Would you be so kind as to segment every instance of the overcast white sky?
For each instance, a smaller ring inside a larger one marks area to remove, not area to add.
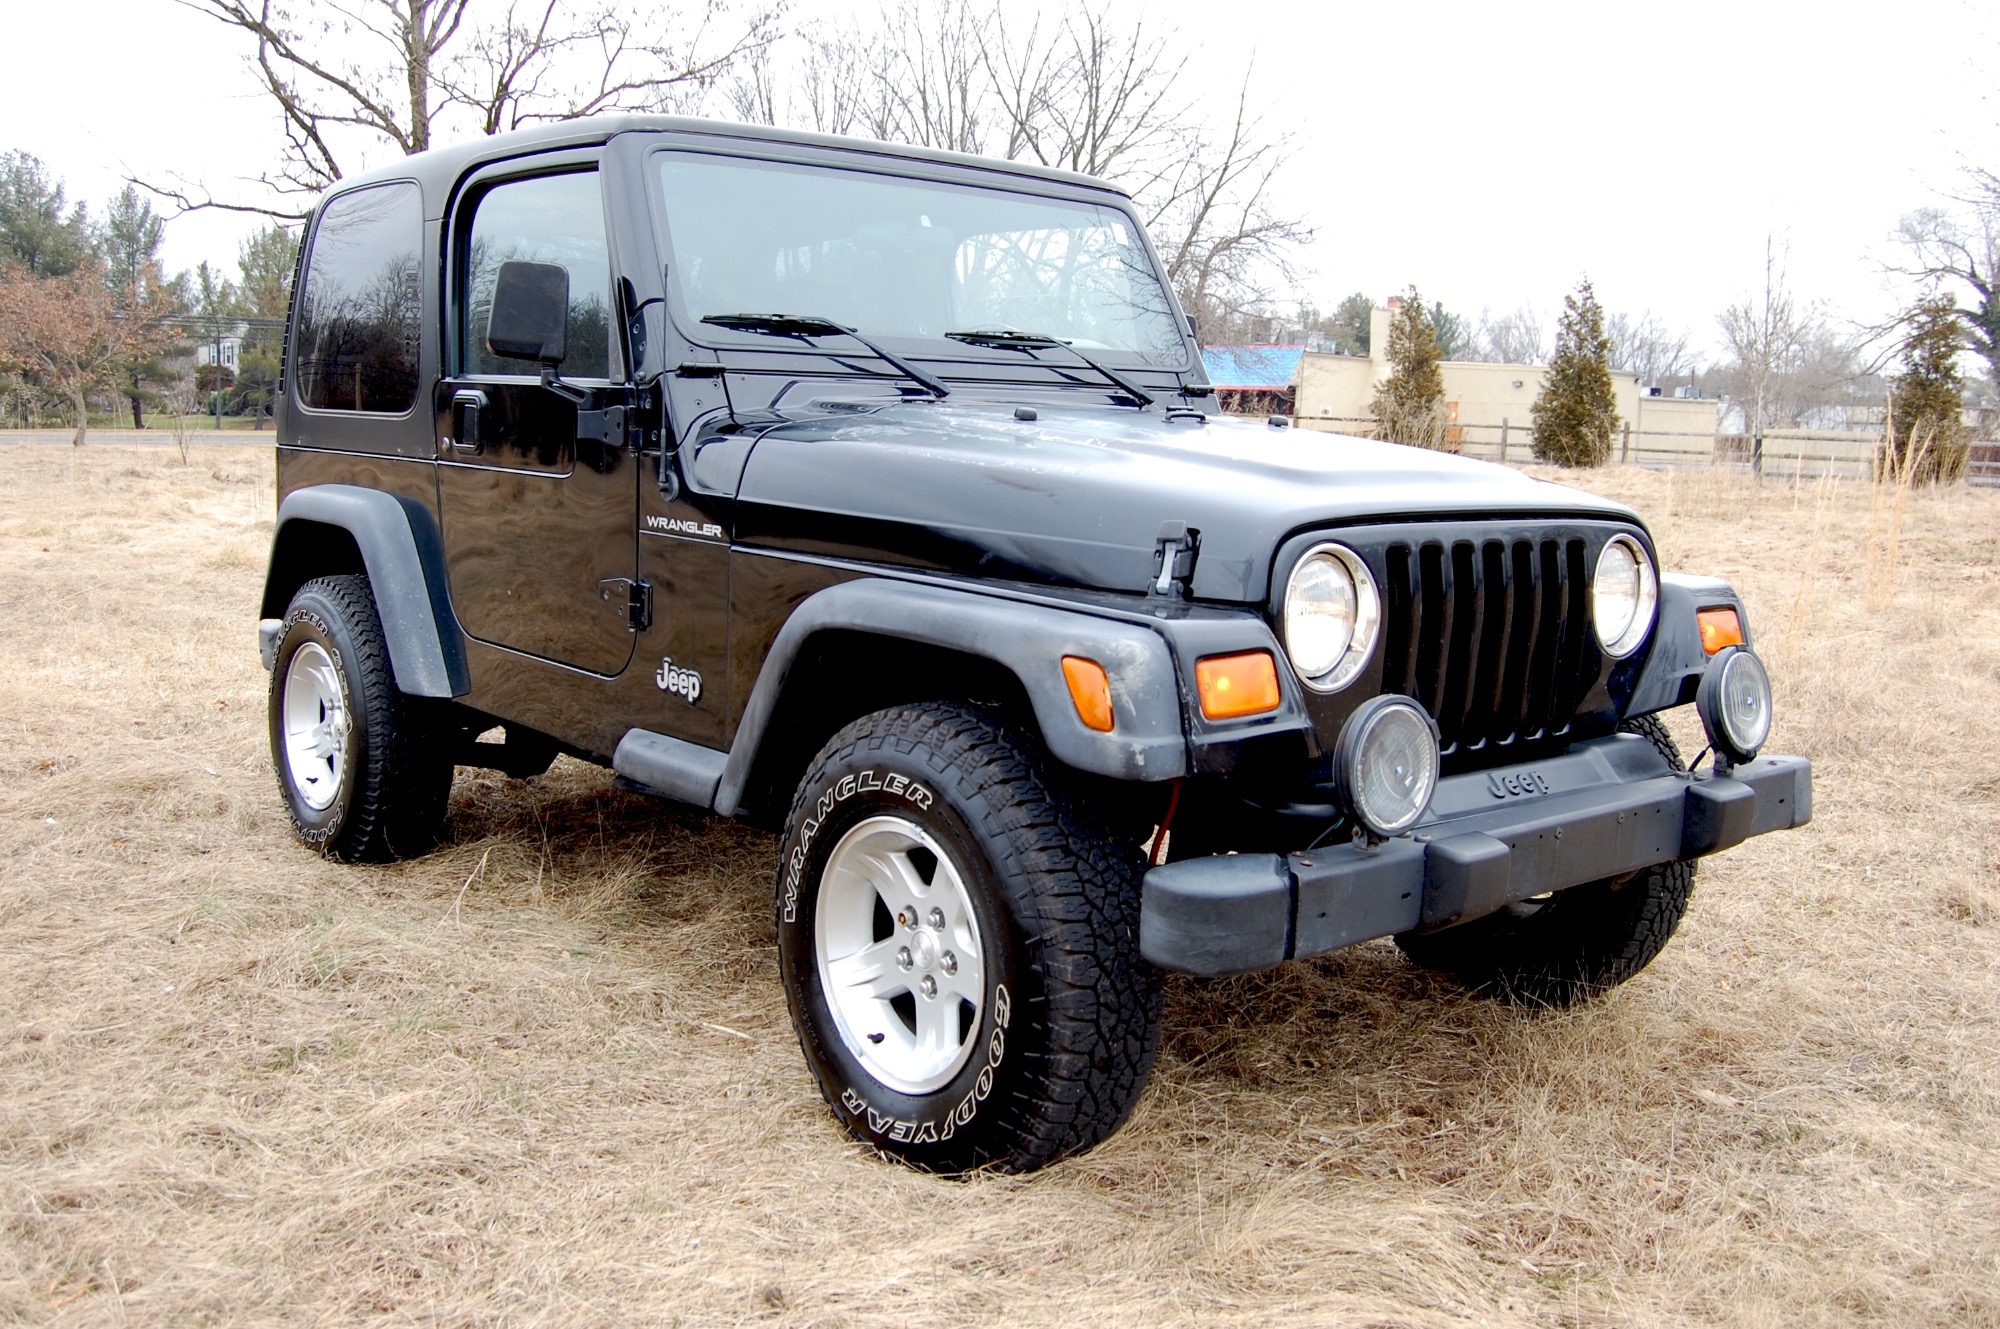
[[[1860,317],[1889,303],[1874,262],[1898,216],[1954,187],[1968,163],[2000,167],[2000,5],[1962,0],[1901,0],[1897,5],[1691,0],[1676,5],[1301,3],[1296,0],[1148,0],[1148,22],[1174,26],[1201,54],[1195,66],[1221,103],[1252,59],[1268,116],[1297,136],[1286,186],[1290,207],[1315,228],[1306,293],[1327,306],[1354,289],[1378,299],[1410,282],[1465,315],[1531,304],[1549,311],[1586,271],[1609,308],[1653,312],[1709,342],[1715,313],[1757,281],[1767,232],[1787,243],[1793,288]],[[254,174],[277,141],[275,122],[229,32],[167,0],[9,1],[7,49],[0,53],[0,147],[32,151],[96,208],[131,174],[181,175],[226,192],[233,176]],[[168,267],[232,261],[250,220],[211,212],[174,221],[167,232]],[[871,0],[793,0],[794,16],[862,7]]]

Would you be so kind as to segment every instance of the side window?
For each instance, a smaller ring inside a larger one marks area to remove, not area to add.
[[[417,400],[421,330],[421,195],[415,183],[397,183],[364,189],[337,197],[327,205],[313,237],[300,306],[296,344],[296,384],[301,402],[313,409],[401,414],[411,409]]]
[[[510,181],[493,186],[477,200],[464,258],[461,365],[464,373],[479,375],[524,375],[538,372],[532,363],[496,355],[487,348],[485,335],[495,279],[502,263],[520,260],[561,265],[569,271],[569,304],[564,377],[603,378],[610,377],[610,265],[598,176],[594,170]]]

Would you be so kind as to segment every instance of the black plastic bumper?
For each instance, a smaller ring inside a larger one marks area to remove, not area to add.
[[[1811,764],[1801,757],[1762,757],[1723,776],[1676,773],[1644,738],[1620,735],[1580,745],[1558,758],[1442,780],[1426,821],[1411,835],[1368,848],[1347,844],[1300,853],[1227,855],[1171,863],[1146,873],[1142,895],[1141,950],[1149,960],[1164,967],[1205,975],[1249,972],[1387,935],[1444,928],[1489,914],[1513,901],[1728,848],[1752,836],[1807,824],[1811,816]]]

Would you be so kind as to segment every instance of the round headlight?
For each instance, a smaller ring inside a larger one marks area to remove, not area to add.
[[[1707,668],[1697,692],[1696,705],[1712,747],[1733,765],[1752,760],[1768,736],[1771,722],[1771,691],[1767,672],[1754,654],[1740,647],[1728,647],[1713,658]]]
[[[1627,656],[1641,644],[1652,624],[1658,596],[1658,582],[1652,563],[1635,539],[1621,533],[1607,542],[1600,554],[1592,584],[1593,619],[1599,641],[1605,653],[1613,657]]]
[[[1439,777],[1440,755],[1437,732],[1431,719],[1412,699],[1387,694],[1370,700],[1350,715],[1337,741],[1334,760],[1337,789],[1348,811],[1373,838],[1386,839],[1413,827],[1429,807]]]
[[[1321,691],[1333,691],[1348,684],[1359,673],[1372,651],[1380,622],[1379,597],[1366,564],[1353,550],[1329,543],[1309,550],[1295,566],[1288,581],[1283,607],[1283,627],[1287,654],[1297,674],[1308,686]]]

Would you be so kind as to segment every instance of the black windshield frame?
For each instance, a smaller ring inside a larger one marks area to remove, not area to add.
[[[735,332],[702,323],[691,313],[674,266],[674,241],[664,189],[660,159],[667,154],[684,154],[754,165],[818,168],[924,184],[935,184],[1088,206],[1113,211],[1129,230],[1150,274],[1163,293],[1177,354],[1148,355],[1130,350],[1109,349],[1093,352],[1128,373],[1184,376],[1198,371],[1199,355],[1162,262],[1128,198],[1114,190],[978,166],[869,155],[850,150],[799,145],[668,141],[650,144],[642,155],[644,185],[659,253],[667,267],[664,285],[666,312],[675,334],[689,346],[720,353],[770,353],[772,338],[753,333]],[[934,365],[1025,366],[1018,353],[968,345],[945,338],[917,339],[887,335],[880,337],[903,356]],[[833,359],[852,359],[852,347],[797,344],[787,351]],[[727,206],[726,200],[709,200],[708,206]]]

